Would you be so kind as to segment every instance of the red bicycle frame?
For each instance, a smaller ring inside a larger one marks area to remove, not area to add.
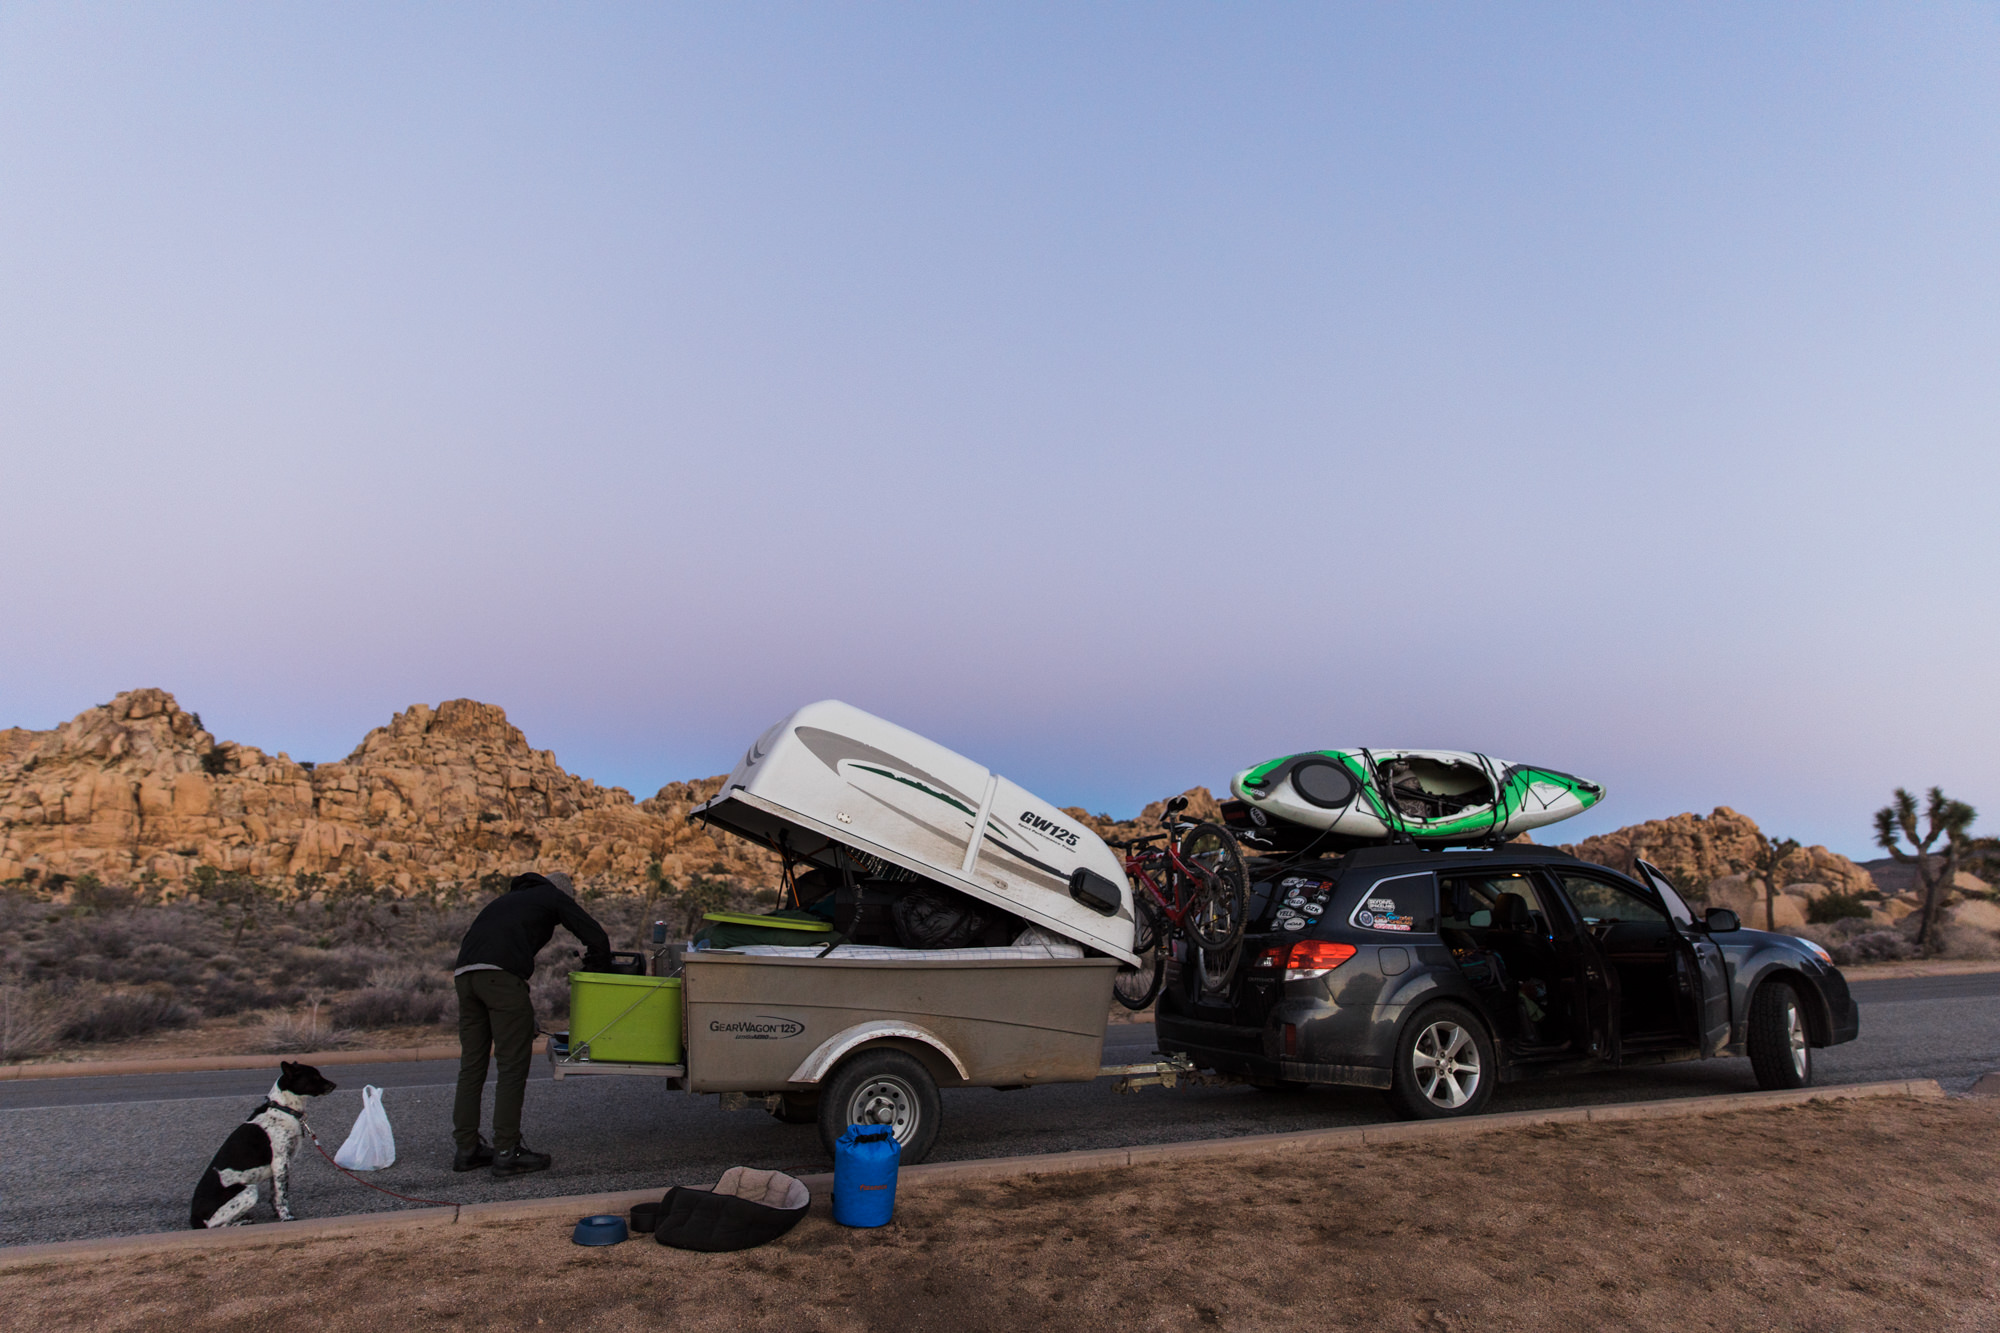
[[[1171,930],[1185,932],[1184,921],[1193,907],[1192,893],[1184,905],[1180,900],[1179,885],[1197,882],[1196,875],[1180,857],[1174,838],[1169,834],[1155,835],[1166,842],[1164,847],[1130,856],[1123,861],[1123,870],[1151,895],[1170,924]],[[1160,868],[1163,864],[1170,869],[1164,876],[1176,890],[1170,895],[1164,892],[1149,872],[1149,868]]]

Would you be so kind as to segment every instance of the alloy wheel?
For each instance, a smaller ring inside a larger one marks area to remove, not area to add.
[[[1433,1105],[1454,1111],[1469,1102],[1479,1086],[1481,1071],[1478,1050],[1469,1032],[1457,1022],[1442,1020],[1429,1024],[1419,1036],[1412,1051],[1412,1065],[1420,1091]]]
[[[1787,1003],[1787,1041],[1790,1058],[1795,1074],[1803,1080],[1808,1071],[1809,1051],[1807,1035],[1798,1005],[1794,1003]]]

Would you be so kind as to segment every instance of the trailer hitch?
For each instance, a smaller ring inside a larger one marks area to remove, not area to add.
[[[1101,1067],[1099,1077],[1115,1077],[1114,1091],[1121,1094],[1134,1092],[1143,1087],[1156,1085],[1166,1088],[1185,1086],[1214,1086],[1225,1085],[1237,1081],[1230,1076],[1199,1071],[1186,1054],[1172,1054],[1157,1061],[1123,1065]]]

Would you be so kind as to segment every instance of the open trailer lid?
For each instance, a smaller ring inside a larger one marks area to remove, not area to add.
[[[1114,957],[1133,963],[1133,899],[1119,859],[1093,831],[1017,785],[924,737],[836,700],[807,705],[768,730],[751,746],[716,796],[696,808],[691,816],[815,864],[835,867],[842,846],[888,861]]]

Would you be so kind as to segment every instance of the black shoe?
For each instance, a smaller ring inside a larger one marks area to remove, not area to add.
[[[472,1150],[460,1149],[456,1152],[453,1169],[456,1172],[465,1172],[484,1168],[493,1164],[495,1157],[493,1148],[482,1139]]]
[[[496,1178],[505,1178],[547,1169],[552,1165],[552,1158],[547,1154],[539,1153],[522,1146],[514,1150],[495,1152],[490,1173]]]

